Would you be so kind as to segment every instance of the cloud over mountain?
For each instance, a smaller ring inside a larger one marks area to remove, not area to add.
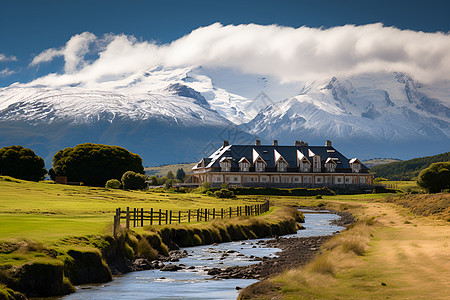
[[[327,29],[302,27],[298,28],[285,27],[274,25],[222,25],[217,23],[196,29],[189,34],[169,44],[158,45],[154,42],[138,41],[134,36],[118,35],[109,35],[102,37],[97,37],[88,32],[73,36],[63,48],[46,50],[35,57],[31,65],[36,65],[49,61],[58,56],[63,56],[65,61],[65,74],[50,74],[34,82],[58,86],[80,82],[90,88],[106,81],[118,80],[124,76],[157,65],[176,67],[199,65],[210,67],[231,67],[247,73],[272,75],[285,82],[296,81],[309,81],[331,76],[349,76],[372,72],[387,72],[398,71],[413,74],[415,78],[423,82],[444,81],[450,80],[450,34],[441,32],[429,33],[386,27],[380,23],[359,26],[347,25]],[[96,58],[90,62],[84,59],[89,52],[95,52]],[[93,43],[97,44],[94,50],[89,47]]]

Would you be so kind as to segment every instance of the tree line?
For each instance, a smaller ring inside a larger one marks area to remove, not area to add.
[[[391,180],[411,180],[419,176],[420,171],[428,167],[433,163],[442,162],[446,162],[450,161],[450,152],[446,152],[438,155],[413,159],[405,161],[389,163],[387,164],[375,166],[371,168],[371,172],[374,172],[376,177],[380,177],[385,178]]]

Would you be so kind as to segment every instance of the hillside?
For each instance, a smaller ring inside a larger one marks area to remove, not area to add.
[[[145,172],[148,176],[154,175],[161,176],[166,176],[169,171],[172,171],[175,176],[177,171],[180,168],[184,170],[186,174],[188,174],[192,173],[192,167],[197,163],[181,163],[179,164],[164,165],[157,167],[148,167],[144,168]]]
[[[375,166],[377,166],[395,162],[397,162],[401,161],[400,159],[386,158],[376,158],[372,159],[363,161],[361,162],[369,168],[373,168]]]
[[[390,163],[382,165],[372,167],[371,171],[375,173],[375,177],[381,177],[386,178],[390,180],[410,180],[418,175],[421,170],[427,167],[431,164],[437,162],[441,162],[450,161],[450,152],[446,152],[438,155],[413,159],[405,161]]]

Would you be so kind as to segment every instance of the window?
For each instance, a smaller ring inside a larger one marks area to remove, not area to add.
[[[338,177],[337,179],[337,183],[342,183],[342,178]]]
[[[286,172],[287,170],[287,163],[283,161],[278,161],[277,166],[277,171],[282,172]]]
[[[249,163],[245,162],[241,162],[240,164],[239,162],[240,171],[243,172],[249,172],[249,169],[250,167]]]
[[[336,166],[335,164],[331,163],[327,163],[325,166],[327,172],[335,172]]]
[[[301,161],[300,164],[300,171],[303,172],[310,172],[310,165],[309,163],[305,161]]]
[[[361,184],[365,184],[366,180],[365,181],[365,177],[360,177],[360,182]]]
[[[256,172],[264,172],[265,168],[265,164],[263,162],[259,161],[255,163],[257,164],[256,165],[255,168]]]
[[[230,162],[226,160],[221,162],[220,163],[221,171],[223,172],[227,172],[231,171],[231,162]]]
[[[266,182],[266,177],[261,177],[261,182]]]
[[[297,177],[295,177],[294,180],[294,182],[299,182],[299,178]]]
[[[345,183],[350,183],[350,178],[346,177],[348,178],[345,178]]]
[[[317,184],[318,183],[322,183],[322,178],[318,177],[316,179]]]
[[[320,172],[321,170],[321,166],[320,157],[316,155],[316,156],[313,157],[313,166],[314,172]]]
[[[230,177],[227,176],[226,178],[226,182],[230,182]]]
[[[238,180],[238,178],[236,177],[234,177],[234,181],[237,182]]]

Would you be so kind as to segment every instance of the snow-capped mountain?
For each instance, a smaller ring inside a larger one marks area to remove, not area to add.
[[[312,83],[283,83],[269,76],[244,74],[232,69],[209,69],[200,67],[168,68],[157,67],[119,78],[104,78],[98,81],[67,81],[62,75],[53,81],[36,80],[25,84],[19,83],[0,89],[0,147],[18,143],[33,149],[46,159],[48,167],[53,155],[60,149],[85,142],[93,142],[120,145],[143,156],[145,165],[191,161],[210,154],[226,139],[235,144],[251,144],[256,137],[267,142],[277,138],[281,143],[290,144],[295,140],[303,140],[313,144],[320,144],[331,138],[337,147],[349,156],[364,158],[387,156],[405,158],[447,151],[450,146],[450,108],[450,87],[445,83],[431,86],[417,83],[410,77],[402,73],[382,74],[370,74],[349,78],[334,78]]]
[[[169,70],[158,68],[133,75],[123,79],[103,82],[95,86],[87,86],[83,84],[44,86],[37,83],[16,84],[0,90],[0,145],[22,144],[33,148],[50,163],[52,157],[59,149],[85,142],[94,142],[120,145],[141,155],[147,165],[166,163],[177,161],[193,161],[204,155],[214,147],[218,146],[229,131],[238,132],[241,137],[248,138],[247,134],[239,130],[236,125],[217,112],[201,94],[184,83],[188,73],[194,68]],[[190,80],[189,85],[195,85],[204,90],[211,81]],[[216,92],[225,94],[221,89],[212,89],[210,94]]]
[[[293,137],[314,143],[321,143],[327,139],[337,141],[344,152],[365,157],[412,157],[426,153],[446,151],[450,148],[450,110],[449,105],[450,91],[447,85],[431,87],[417,83],[410,77],[401,73],[392,73],[388,74],[370,74],[344,79],[333,78],[322,82],[308,83],[300,94],[289,99],[272,104],[261,110],[255,118],[244,127],[253,134],[270,139],[276,139],[291,144]]]

